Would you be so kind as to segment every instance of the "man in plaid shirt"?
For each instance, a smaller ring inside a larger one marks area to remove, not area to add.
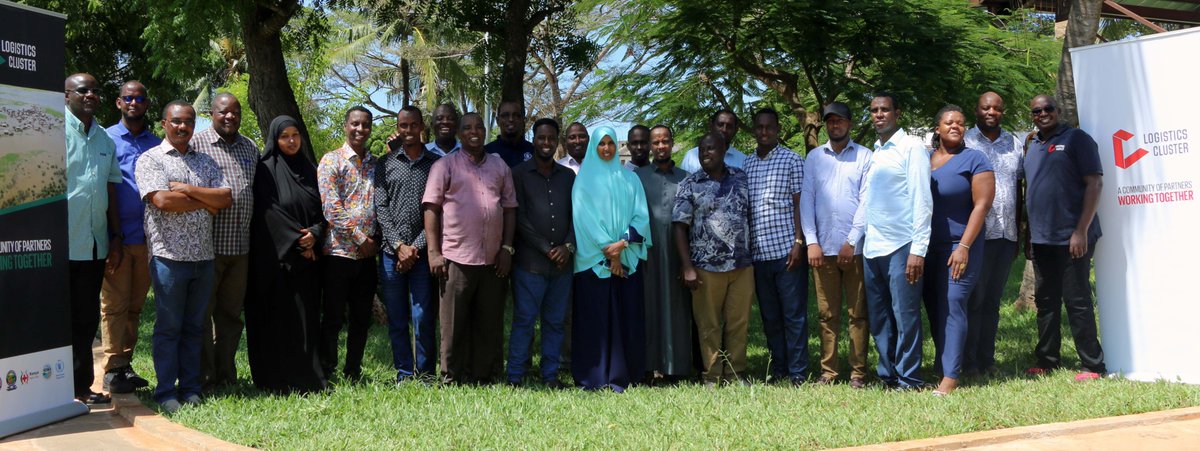
[[[202,377],[208,388],[237,382],[234,359],[243,327],[241,316],[246,289],[249,260],[249,227],[253,209],[253,193],[251,188],[259,152],[255,144],[239,133],[241,122],[241,107],[237,97],[228,93],[221,93],[214,98],[211,105],[212,128],[194,134],[190,143],[196,152],[210,156],[217,164],[232,191],[233,206],[217,213],[213,226],[214,266],[215,272],[213,293],[205,314],[204,335],[202,351]]]
[[[800,196],[804,167],[803,157],[780,144],[778,113],[769,107],[755,112],[752,129],[757,145],[756,153],[745,159],[744,168],[749,178],[750,192],[751,240],[756,290],[768,345],[771,376],[776,379],[788,378],[796,386],[807,380],[807,304],[808,282],[800,215]]]

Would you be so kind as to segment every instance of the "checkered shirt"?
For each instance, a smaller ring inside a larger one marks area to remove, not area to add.
[[[791,196],[800,193],[804,172],[804,158],[781,144],[767,154],[766,158],[760,158],[755,151],[747,156],[743,164],[743,169],[749,178],[750,200],[751,248],[754,260],[759,262],[785,258],[791,249],[796,238],[794,216],[796,207]]]
[[[225,142],[214,129],[209,128],[194,135],[189,143],[195,151],[211,156],[222,171],[224,180],[232,190],[233,202],[231,207],[220,211],[215,218],[213,228],[213,240],[214,250],[217,255],[243,255],[249,253],[249,229],[253,211],[253,195],[252,184],[258,159],[260,155],[259,150],[255,144],[244,136],[240,135],[231,143]]]

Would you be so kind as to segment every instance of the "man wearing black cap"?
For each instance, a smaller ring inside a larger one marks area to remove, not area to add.
[[[863,215],[860,211],[860,201],[864,193],[865,176],[872,152],[848,138],[851,120],[849,107],[839,101],[824,107],[823,116],[829,141],[809,152],[806,161],[807,174],[804,178],[800,197],[802,228],[807,246],[807,260],[813,271],[821,334],[821,376],[817,383],[830,385],[839,377],[837,349],[843,300],[847,307],[849,318],[850,344],[848,358],[851,369],[850,386],[861,389],[865,384],[868,337],[868,313],[865,297],[861,244],[864,231]]]

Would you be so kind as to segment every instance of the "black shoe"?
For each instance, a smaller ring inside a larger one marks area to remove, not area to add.
[[[113,393],[132,393],[136,388],[135,383],[129,379],[127,373],[120,369],[105,373],[103,380],[103,389],[108,392]]]
[[[544,385],[547,389],[554,390],[561,390],[567,388],[562,382],[556,379],[546,381]]]
[[[145,388],[149,386],[149,382],[136,373],[131,366],[124,367],[124,372],[127,379],[133,383],[135,389]]]

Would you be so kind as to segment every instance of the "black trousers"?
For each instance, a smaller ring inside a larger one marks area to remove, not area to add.
[[[378,277],[375,258],[353,259],[328,255],[324,260],[324,290],[322,303],[321,340],[319,351],[320,362],[326,377],[331,377],[336,369],[338,361],[338,339],[341,328],[346,322],[348,310],[349,325],[346,343],[346,355],[343,374],[349,378],[356,378],[361,375],[361,368],[372,312],[372,303],[376,290]]]
[[[1081,364],[1086,370],[1103,374],[1106,372],[1102,350],[1099,342],[1090,281],[1090,272],[1095,243],[1089,243],[1087,254],[1079,258],[1072,258],[1067,245],[1033,245],[1034,266],[1036,279],[1035,302],[1037,310],[1038,341],[1035,351],[1039,367],[1053,369],[1061,366],[1061,316],[1064,303],[1070,328]]]
[[[95,377],[93,363],[92,344],[97,334],[100,320],[100,307],[99,294],[103,279],[105,259],[97,260],[69,261],[69,285],[71,337],[73,360],[74,391],[76,395],[88,393]]]

